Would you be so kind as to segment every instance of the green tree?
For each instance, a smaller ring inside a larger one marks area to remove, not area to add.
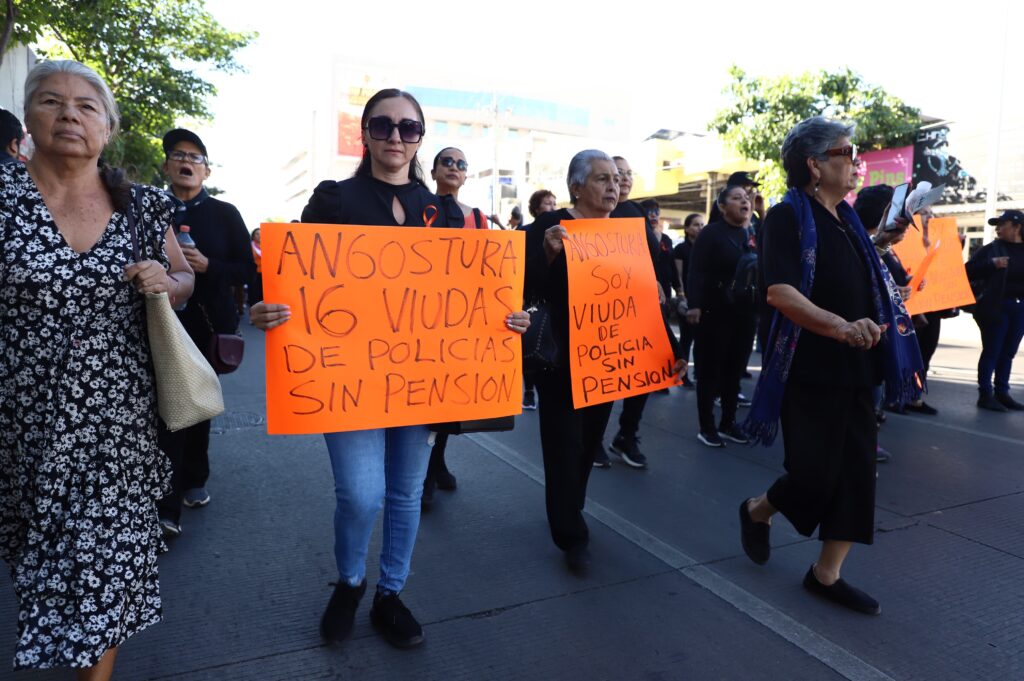
[[[861,150],[880,149],[912,143],[920,122],[920,112],[878,86],[865,83],[860,76],[848,69],[832,73],[826,71],[774,78],[757,78],[749,76],[735,64],[730,69],[731,82],[724,93],[731,101],[728,106],[719,110],[709,125],[709,129],[716,131],[742,155],[759,162],[762,191],[768,196],[781,196],[785,190],[784,174],[779,159],[780,148],[787,132],[801,120],[818,115],[850,121],[857,124],[856,141]]]
[[[158,139],[180,119],[210,120],[207,102],[217,89],[199,73],[203,70],[242,71],[233,54],[251,42],[257,34],[228,31],[206,11],[204,0],[7,0],[7,18],[0,37],[7,36],[10,43],[0,44],[0,49],[16,43],[30,44],[45,58],[72,58],[93,67],[109,84],[121,109],[122,131],[104,154],[109,163],[125,167],[134,178],[146,182],[158,183],[163,156]]]

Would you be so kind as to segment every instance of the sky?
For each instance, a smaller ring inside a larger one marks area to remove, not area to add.
[[[259,37],[236,56],[247,73],[210,75],[220,92],[210,105],[215,119],[200,128],[215,166],[210,183],[226,191],[223,198],[238,205],[251,229],[263,218],[279,214],[280,168],[297,148],[286,139],[298,121],[308,122],[313,109],[329,106],[333,63],[339,58],[389,65],[412,82],[464,90],[491,90],[544,99],[601,102],[603,97],[629,100],[629,139],[641,140],[660,127],[702,133],[716,110],[727,103],[722,94],[729,81],[728,68],[734,63],[752,75],[773,76],[847,67],[929,115],[984,127],[992,122],[1000,77],[1012,86],[1024,64],[1015,35],[1024,24],[1022,3],[982,0],[952,4],[863,1],[859,3],[764,2],[698,3],[641,0],[619,3],[508,0],[492,3],[447,0],[441,13],[433,3],[408,1],[328,3],[302,0],[279,3],[207,0],[207,9],[228,29],[259,31]],[[1011,103],[1021,94],[1009,90]]]

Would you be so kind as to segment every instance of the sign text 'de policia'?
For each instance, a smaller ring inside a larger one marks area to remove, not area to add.
[[[268,430],[272,433],[315,433],[475,419],[520,413],[521,341],[504,323],[509,313],[522,308],[524,234],[517,232],[298,224],[264,224],[262,228],[265,300],[291,306],[291,320],[267,333]]]
[[[648,392],[679,383],[672,371],[674,360],[661,315],[656,284],[643,219],[574,220],[563,223],[569,235],[563,242],[566,254],[569,282],[569,342],[574,404],[577,408]]]

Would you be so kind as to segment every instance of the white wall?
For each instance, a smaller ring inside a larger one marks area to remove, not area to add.
[[[0,108],[8,110],[15,114],[19,119],[23,119],[24,113],[23,91],[25,78],[30,70],[37,60],[34,54],[28,47],[16,45],[4,55],[3,62],[0,66]]]

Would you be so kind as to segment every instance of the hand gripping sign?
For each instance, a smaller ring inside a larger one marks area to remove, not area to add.
[[[643,218],[574,220],[563,223],[569,235],[563,242],[567,260],[569,291],[569,355],[574,407],[579,408],[656,390],[678,384],[679,378],[673,372],[674,359],[662,317]]]
[[[521,413],[521,338],[506,327],[506,315],[522,308],[525,236],[519,232],[324,225],[291,223],[261,225],[265,300],[290,305],[292,319],[266,333],[268,431],[275,434],[331,432],[498,417]]]

